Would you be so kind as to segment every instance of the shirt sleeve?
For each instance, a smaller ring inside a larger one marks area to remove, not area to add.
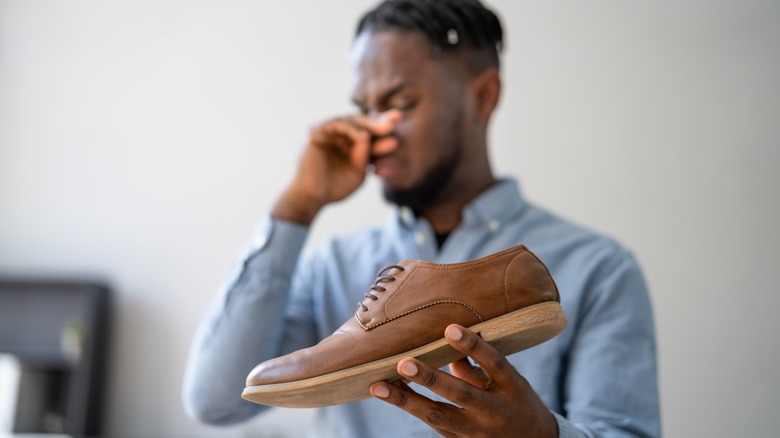
[[[279,355],[285,348],[284,330],[286,309],[290,304],[290,292],[297,263],[308,233],[308,227],[268,218],[260,224],[226,286],[216,297],[201,322],[192,342],[185,372],[182,394],[185,409],[192,418],[211,424],[234,424],[245,420],[268,408],[243,400],[241,396],[247,374],[259,363]],[[288,340],[294,344],[304,340]],[[306,334],[312,330],[300,330]]]
[[[650,302],[643,277],[637,264],[630,254],[623,252],[618,261],[611,264],[584,299],[575,337],[569,353],[568,369],[563,384],[565,416],[556,415],[560,437],[656,437],[660,435],[655,332]]]

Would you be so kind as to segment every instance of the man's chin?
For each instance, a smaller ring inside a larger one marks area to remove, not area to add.
[[[390,203],[404,207],[408,207],[415,211],[421,211],[440,200],[449,181],[451,181],[458,161],[458,155],[454,154],[452,157],[444,160],[438,165],[430,170],[421,178],[415,182],[404,181],[411,186],[405,187],[394,187],[385,179],[382,186],[384,198]]]
[[[383,198],[389,203],[402,207],[407,207],[414,208],[413,205],[415,205],[420,201],[417,201],[417,197],[412,191],[389,188],[385,185],[383,187]]]

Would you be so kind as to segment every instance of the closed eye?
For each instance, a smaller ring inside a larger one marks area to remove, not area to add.
[[[415,99],[414,101],[403,102],[396,104],[392,105],[392,108],[395,109],[405,112],[410,110],[416,107],[418,103]]]

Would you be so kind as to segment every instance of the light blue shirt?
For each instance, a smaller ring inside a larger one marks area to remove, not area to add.
[[[317,343],[349,319],[380,268],[405,259],[424,259],[444,264],[480,258],[522,242],[546,264],[558,286],[569,325],[559,337],[508,358],[557,417],[560,437],[660,436],[655,335],[651,307],[644,280],[634,257],[612,240],[569,223],[523,200],[515,180],[504,179],[480,195],[464,209],[462,222],[439,249],[429,223],[401,207],[383,225],[328,240],[313,250],[303,253],[308,227],[267,219],[260,226],[235,277],[204,318],[193,341],[185,375],[183,397],[188,414],[212,425],[242,422],[268,408],[240,399],[247,373],[259,362]],[[318,409],[310,436],[348,438],[439,436],[427,425],[398,408],[378,400],[369,400]],[[431,398],[442,399],[417,385],[415,389]]]

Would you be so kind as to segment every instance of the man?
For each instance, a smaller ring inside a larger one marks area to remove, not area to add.
[[[398,0],[384,2],[361,19],[353,48],[355,72],[353,100],[362,113],[329,120],[312,130],[296,174],[260,228],[256,244],[245,260],[242,271],[206,317],[193,343],[185,379],[184,400],[189,413],[202,421],[221,425],[243,421],[267,408],[240,399],[246,375],[259,362],[317,343],[353,315],[356,305],[380,268],[408,257],[450,263],[478,258],[523,242],[547,265],[558,285],[570,327],[551,341],[506,358],[462,326],[448,328],[447,341],[468,354],[481,368],[462,360],[450,366],[452,376],[413,360],[402,360],[397,369],[416,385],[407,386],[378,382],[370,388],[374,399],[319,409],[313,435],[343,437],[428,436],[659,436],[654,326],[644,281],[633,257],[613,241],[576,227],[524,201],[514,180],[494,177],[487,154],[487,127],[500,95],[499,53],[503,37],[498,18],[476,0]],[[302,255],[308,228],[323,207],[348,196],[361,186],[369,170],[382,180],[385,198],[399,207],[386,224],[332,240]]]

